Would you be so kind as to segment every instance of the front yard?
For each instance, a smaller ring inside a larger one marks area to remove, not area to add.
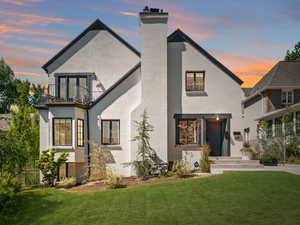
[[[17,205],[6,212],[7,224],[18,225],[66,225],[96,224],[111,225],[141,225],[146,224],[153,225],[184,224],[210,224],[223,225],[232,224],[275,225],[298,224],[300,220],[300,176],[281,172],[236,172],[199,179],[190,179],[151,184],[123,189],[94,192],[85,192],[77,193],[54,189],[40,188],[19,193]]]

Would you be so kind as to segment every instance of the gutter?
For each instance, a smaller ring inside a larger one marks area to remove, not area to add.
[[[88,161],[88,176],[90,176],[91,169],[90,168],[90,134],[89,119],[89,113],[88,109],[86,109],[87,121],[87,141],[88,139],[87,145]]]

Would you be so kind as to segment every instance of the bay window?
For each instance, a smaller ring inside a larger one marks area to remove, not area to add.
[[[53,118],[53,145],[56,146],[72,146],[72,119],[70,118]]]

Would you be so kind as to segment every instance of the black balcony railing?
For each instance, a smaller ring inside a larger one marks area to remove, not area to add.
[[[88,89],[84,87],[77,87],[72,89],[73,93],[69,93],[66,89],[66,93],[60,94],[59,92],[58,85],[54,84],[49,84],[48,87],[48,93],[44,95],[42,102],[42,103],[46,104],[63,103],[67,103],[88,104],[92,101],[91,95]]]

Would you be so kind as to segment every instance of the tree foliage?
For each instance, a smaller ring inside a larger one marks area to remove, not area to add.
[[[294,47],[294,49],[292,51],[288,50],[287,51],[285,58],[285,60],[296,61],[300,61],[300,40]]]
[[[37,165],[43,175],[43,177],[42,181],[48,185],[52,187],[54,187],[56,183],[57,175],[58,170],[61,165],[67,161],[69,154],[70,153],[62,152],[59,156],[55,161],[55,157],[56,149],[52,148],[53,149],[44,150],[40,156],[40,157],[36,162]]]
[[[145,178],[150,175],[152,170],[153,170],[155,162],[157,158],[154,149],[151,147],[150,142],[150,137],[151,131],[152,133],[154,129],[153,127],[149,122],[149,118],[146,111],[144,111],[142,115],[142,120],[140,121],[135,121],[135,123],[137,130],[138,135],[132,140],[138,142],[138,149],[136,155],[137,160],[134,161],[130,163],[135,169],[136,171],[137,176],[140,177]]]

